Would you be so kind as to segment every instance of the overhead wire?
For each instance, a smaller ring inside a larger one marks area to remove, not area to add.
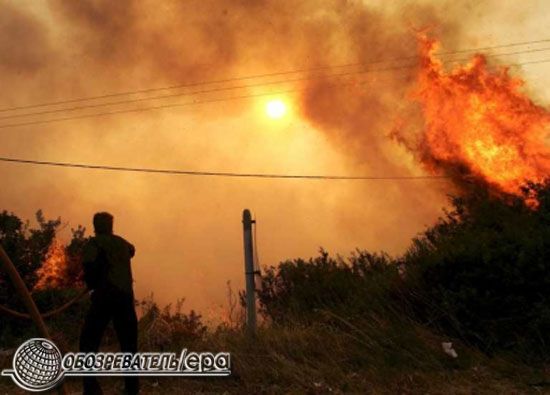
[[[36,116],[75,111],[79,110],[106,107],[114,105],[129,104],[147,101],[194,95],[260,87],[281,84],[336,77],[341,77],[376,72],[391,71],[412,68],[416,65],[401,65],[384,68],[359,70],[339,73],[329,74],[317,76],[308,76],[290,79],[286,79],[245,85],[214,88],[188,92],[182,92],[123,100],[85,105],[27,113],[0,116],[0,121],[8,119],[14,119],[32,116]],[[505,56],[520,54],[549,51],[550,47],[536,49],[496,54],[488,54],[484,56],[490,57]],[[465,58],[444,61],[445,64],[466,60]]]
[[[75,163],[33,160],[17,158],[0,157],[0,161],[16,163],[102,170],[181,175],[262,178],[297,179],[369,180],[395,180],[418,179],[437,179],[448,178],[445,176],[353,176],[311,175],[275,174],[199,171],[171,169],[161,169],[111,166]],[[284,94],[298,91],[303,89],[290,89],[284,91],[242,95],[229,97],[198,100],[182,103],[172,103],[142,108],[124,109],[105,112],[58,118],[0,125],[0,129],[10,127],[39,124],[86,118],[99,116],[161,109],[208,103]],[[312,78],[312,76],[301,78],[275,81],[259,84],[244,85],[239,87],[229,87],[186,93],[186,95],[248,88],[273,84],[299,81]],[[355,71],[321,76],[323,78],[379,71],[395,70],[414,67],[414,65],[402,65],[380,69]],[[546,51],[550,48],[538,48],[540,49],[525,50],[499,54],[490,54],[485,56],[499,56]],[[550,62],[550,59],[536,60],[512,64],[509,66],[517,66]],[[120,101],[88,106],[84,106],[75,109],[93,108],[101,106],[130,103],[126,101]],[[173,97],[173,95],[135,99],[129,102],[158,99]],[[490,47],[479,48],[476,50],[483,50],[521,45],[519,43]],[[542,43],[550,40],[527,41],[522,44]],[[369,81],[361,82],[341,83],[337,85],[352,85],[365,83]],[[451,54],[471,52],[475,50],[462,50],[445,54]],[[462,61],[466,59],[452,59],[442,62],[447,63]],[[54,111],[71,111],[71,109],[61,109]],[[42,115],[42,113],[24,115]],[[0,117],[0,119],[6,119],[10,117]]]
[[[330,65],[268,73],[214,80],[200,81],[170,86],[112,93],[94,96],[33,104],[16,106],[5,108],[0,108],[0,112],[4,112],[73,103],[123,96],[155,92],[192,87],[196,86],[217,84],[254,79],[307,72],[320,71],[329,69],[361,66],[415,59],[418,56],[409,56],[399,58],[361,62],[350,63],[338,65]],[[550,42],[550,39],[542,39],[540,40],[535,40],[512,43],[490,46],[465,49],[445,52],[435,53],[439,56],[444,56],[497,49],[506,48],[517,46],[532,45]],[[522,53],[535,52],[545,49],[531,49],[533,50],[522,51],[506,54],[500,56]]]
[[[266,96],[272,96],[295,92],[305,89],[296,88],[287,90],[281,91],[242,95],[219,98],[196,100],[190,102],[165,104],[153,106],[123,109],[96,113],[49,119],[2,124],[0,124],[0,129],[23,126],[27,126],[39,124],[45,124],[64,121],[73,120],[128,113],[156,110],[194,105],[252,98]],[[404,69],[409,69],[415,67],[414,65],[402,65],[388,68],[360,71],[361,74],[370,72],[381,71],[386,71]],[[508,67],[516,67],[550,62],[550,59],[536,60],[509,64]],[[351,85],[368,83],[367,80],[362,82],[340,83],[335,83],[335,85]],[[290,82],[298,82],[296,81],[311,79],[311,76],[293,80],[280,81],[277,83]],[[267,84],[240,86],[239,89],[261,86]],[[455,59],[444,63],[451,63],[461,61],[465,59]],[[357,71],[352,73],[343,73],[337,76],[358,74]],[[208,91],[209,93],[221,90],[219,89]],[[55,112],[61,112],[64,110],[55,110]],[[24,114],[29,116],[38,114]],[[228,90],[236,88],[223,88]],[[148,98],[147,100],[152,100],[155,98]],[[180,96],[190,95],[187,93]],[[197,93],[208,93],[205,91]],[[113,103],[117,105],[123,103]],[[86,107],[80,108],[85,109]]]
[[[0,129],[12,127],[27,126],[39,124],[45,124],[58,122],[62,121],[83,119],[127,113],[139,112],[189,106],[208,103],[212,103],[244,99],[290,93],[298,91],[300,89],[288,89],[290,90],[266,93],[250,94],[220,98],[200,100],[196,100],[182,103],[174,103],[154,106],[137,108],[116,110],[90,114],[85,114],[77,116],[32,121],[17,123],[0,125]]]
[[[438,175],[400,176],[366,176],[324,175],[279,174],[271,173],[255,173],[233,172],[207,171],[202,171],[175,169],[147,168],[141,167],[112,166],[104,165],[36,160],[6,157],[0,157],[0,162],[7,162],[23,164],[85,169],[143,173],[197,176],[230,177],[237,178],[253,178],[276,179],[298,179],[321,180],[437,180],[446,179],[449,177]]]

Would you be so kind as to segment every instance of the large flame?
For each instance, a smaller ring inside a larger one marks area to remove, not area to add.
[[[420,37],[421,57],[417,88],[413,97],[421,103],[425,124],[419,147],[423,162],[433,171],[440,170],[453,171],[455,177],[458,171],[461,175],[481,181],[497,191],[520,196],[526,182],[543,182],[550,174],[550,150],[547,140],[550,129],[550,114],[548,110],[536,104],[521,91],[523,80],[511,76],[505,67],[490,69],[483,55],[475,55],[467,64],[458,66],[447,71],[434,54],[438,44],[436,40]]]
[[[33,289],[35,290],[39,290],[51,288],[57,288],[65,285],[68,265],[68,261],[64,245],[55,238],[50,245],[44,262],[40,268],[36,272],[38,279]]]

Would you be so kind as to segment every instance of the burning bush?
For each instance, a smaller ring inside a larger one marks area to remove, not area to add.
[[[47,311],[57,308],[75,296],[75,288],[80,286],[80,251],[85,241],[84,228],[80,227],[73,231],[72,239],[66,247],[55,238],[62,223],[59,218],[54,220],[46,220],[42,212],[38,210],[36,217],[37,227],[31,227],[29,222],[23,222],[17,215],[3,211],[0,215],[0,242],[12,260],[28,288],[33,290],[33,296],[40,310]],[[33,326],[26,325],[23,331],[21,321],[7,316],[2,316],[2,324],[0,328],[0,343],[5,344],[17,344],[22,337],[35,335]],[[24,313],[25,308],[4,271],[0,271],[0,304]],[[79,303],[63,313],[59,321],[53,323],[53,327],[59,327],[64,332],[75,332],[71,329],[82,317],[82,304]],[[73,319],[66,319],[70,315]]]
[[[85,228],[80,226],[72,231],[73,236],[69,245],[64,245],[55,237],[51,242],[42,265],[36,271],[37,281],[33,289],[36,291],[51,288],[65,288],[78,287],[83,285],[82,263],[81,263],[83,247],[87,239],[85,237]]]
[[[547,141],[550,130],[550,111],[534,102],[522,89],[525,81],[510,74],[508,67],[492,67],[483,54],[477,54],[466,63],[447,67],[434,55],[439,43],[422,35],[419,40],[420,50],[420,65],[415,88],[412,93],[413,100],[420,105],[424,124],[412,136],[405,130],[398,130],[392,135],[417,155],[418,160],[432,173],[443,173],[451,177],[456,184],[461,187],[473,183],[484,186],[496,194],[510,194],[523,198],[534,207],[537,203],[533,197],[525,194],[522,188],[527,182],[541,183],[550,173],[550,151]]]

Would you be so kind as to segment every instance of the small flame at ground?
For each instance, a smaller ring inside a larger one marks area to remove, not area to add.
[[[550,130],[550,112],[535,103],[521,91],[523,80],[509,76],[507,67],[490,70],[483,55],[475,55],[469,63],[446,71],[443,65],[433,54],[439,43],[422,36],[420,40],[421,53],[418,85],[413,97],[421,104],[424,118],[424,132],[417,148],[425,165],[433,171],[442,170],[458,170],[463,175],[482,181],[497,191],[520,196],[522,187],[527,181],[542,182],[550,175],[550,148],[547,143]]]
[[[51,288],[57,288],[63,285],[67,270],[68,265],[68,261],[65,250],[64,245],[55,238],[50,245],[44,262],[40,268],[36,272],[38,279],[36,285],[34,286],[34,290],[39,290]]]

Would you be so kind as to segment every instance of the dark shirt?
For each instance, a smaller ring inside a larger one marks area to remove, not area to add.
[[[133,280],[130,261],[135,254],[135,249],[133,245],[121,237],[113,234],[99,234],[90,239],[84,248],[83,257],[83,262],[86,282],[89,288],[96,289],[105,289],[113,287],[125,293],[133,294],[132,287]]]

